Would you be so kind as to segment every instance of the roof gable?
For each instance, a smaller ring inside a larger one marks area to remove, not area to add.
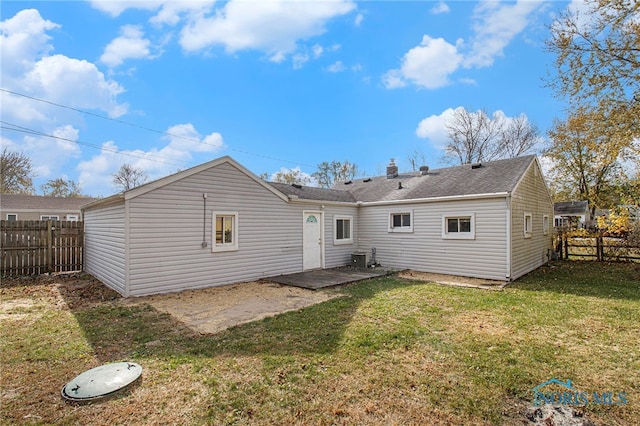
[[[224,156],[208,162],[153,181],[121,193],[117,194],[111,196],[83,206],[83,209],[92,208],[97,206],[120,202],[132,199],[186,178],[226,163],[231,165],[263,187],[285,201],[288,200],[287,196],[265,182],[229,156]]]

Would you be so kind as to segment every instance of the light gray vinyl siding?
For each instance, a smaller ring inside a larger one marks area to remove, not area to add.
[[[548,250],[552,249],[553,229],[553,205],[537,162],[533,161],[525,174],[512,194],[512,234],[511,238],[512,252],[512,274],[511,279],[515,279],[539,267],[547,261]],[[532,232],[530,238],[525,238],[524,231],[524,219],[525,213],[532,213]],[[550,227],[548,235],[543,235],[543,215],[549,215]]]
[[[84,226],[85,233],[84,264],[84,270],[97,278],[106,285],[122,294],[125,294],[125,215],[124,201],[118,204],[89,210],[84,212],[85,221]]]
[[[372,247],[376,248],[376,260],[384,266],[427,272],[503,280],[508,276],[507,253],[506,198],[497,198],[493,199],[449,201],[411,204],[400,206],[366,206],[360,210],[359,237],[359,250],[370,252]],[[475,214],[475,239],[469,240],[442,239],[442,215],[464,215]],[[413,233],[388,233],[389,212],[399,210],[413,210]]]
[[[358,251],[357,240],[358,242],[358,231],[357,227],[358,219],[358,211],[357,207],[343,206],[328,206],[325,210],[325,230],[324,234],[325,242],[325,268],[332,268],[346,266],[350,264],[352,253]],[[336,244],[334,240],[335,226],[335,216],[351,216],[353,224],[352,229],[352,237],[353,243],[349,244]]]
[[[290,205],[230,164],[224,163],[218,166],[190,176],[129,200],[130,239],[129,258],[131,295],[136,296],[215,286],[302,271],[302,206]],[[212,218],[215,211],[238,212],[238,251],[213,252]],[[205,211],[203,193],[207,194]],[[202,249],[203,237],[208,246]]]

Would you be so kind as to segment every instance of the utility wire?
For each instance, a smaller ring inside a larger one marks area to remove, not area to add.
[[[47,100],[35,97],[25,94],[9,90],[4,88],[0,88],[0,91],[35,101],[70,110],[83,114],[107,120],[148,131],[163,135],[195,142],[214,147],[218,147],[217,145],[209,144],[199,139],[178,135],[155,129],[143,126],[133,123],[113,118],[103,115],[79,109]],[[230,148],[231,151],[237,152],[276,161],[310,167],[317,167],[313,165],[277,158],[265,155],[257,154],[242,150]]]
[[[144,154],[138,155],[121,151],[116,148],[111,148],[89,143],[48,134],[4,121],[0,120],[0,129],[37,136],[45,137],[59,140],[66,143],[82,145],[96,149],[130,157],[152,161],[181,167],[185,164],[195,164],[191,162],[185,162],[181,164],[169,161],[164,157],[153,154]]]

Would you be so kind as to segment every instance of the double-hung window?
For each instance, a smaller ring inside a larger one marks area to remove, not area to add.
[[[6,219],[8,221],[17,221],[18,217],[18,215],[16,214],[9,214],[11,213],[7,214]]]
[[[213,212],[213,221],[214,243],[212,246],[212,251],[216,252],[221,251],[231,251],[238,250],[238,212]]]
[[[408,210],[406,211],[394,211],[389,213],[389,225],[388,232],[413,232],[413,210]]]
[[[353,244],[353,227],[353,220],[352,216],[343,216],[336,215],[334,218],[334,245],[343,244]]]
[[[57,221],[59,220],[59,216],[55,215],[42,215],[40,218],[40,220],[53,220]]]
[[[442,239],[475,239],[475,213],[465,213],[463,214],[444,214],[442,220]]]

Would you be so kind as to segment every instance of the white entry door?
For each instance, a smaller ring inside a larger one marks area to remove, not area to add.
[[[322,214],[321,212],[304,212],[303,219],[304,219],[303,230],[303,270],[318,269],[322,267]]]

